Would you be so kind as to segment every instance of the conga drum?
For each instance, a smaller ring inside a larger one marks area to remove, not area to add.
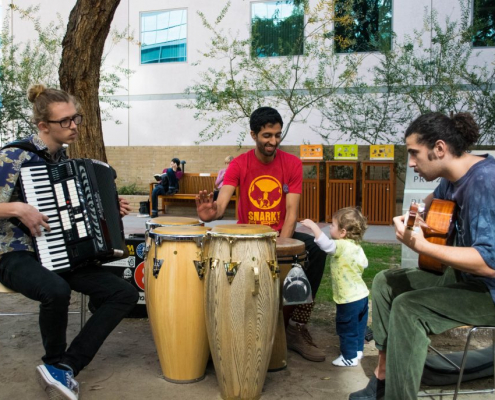
[[[279,299],[279,283],[276,256],[275,241],[277,233],[267,226],[238,224],[216,226],[206,234],[204,250],[208,251],[209,266],[205,276],[205,303],[206,323],[210,348],[222,399],[259,399],[266,376],[276,327]]]
[[[292,267],[294,263],[303,264],[306,258],[306,254],[305,245],[302,241],[290,238],[282,238],[278,237],[276,240],[276,248],[278,265],[280,270],[280,298],[277,325],[268,371],[272,372],[284,369],[287,365],[287,346],[285,330],[286,326],[284,319],[284,312],[282,290],[284,280]]]
[[[204,224],[195,218],[185,217],[165,216],[161,217],[157,217],[146,221],[145,244],[146,244],[145,248],[144,257],[146,261],[147,255],[151,245],[151,241],[149,235],[150,230],[160,227],[167,226],[184,226],[188,225],[199,226],[204,226]]]
[[[188,383],[203,380],[209,356],[209,350],[204,311],[204,273],[201,246],[205,234],[210,228],[199,226],[180,226],[158,227],[149,232],[151,243],[145,267],[145,285],[146,305],[152,332],[164,378],[168,381],[176,383]]]
[[[185,217],[163,216],[161,217],[157,217],[146,221],[146,229],[149,230],[154,229],[161,226],[168,226],[189,225],[199,225],[203,226],[205,224],[194,218]]]

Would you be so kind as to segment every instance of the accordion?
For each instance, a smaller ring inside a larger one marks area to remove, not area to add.
[[[116,172],[107,164],[96,160],[86,159],[70,159],[56,164],[30,163],[22,167],[20,173],[21,190],[24,201],[49,217],[50,232],[43,230],[41,236],[33,238],[37,256],[43,267],[56,272],[63,272],[82,265],[98,262],[107,262],[126,256],[127,251],[117,192],[115,184]]]

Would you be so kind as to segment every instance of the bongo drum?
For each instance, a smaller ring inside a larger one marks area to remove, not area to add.
[[[280,297],[277,324],[271,356],[270,362],[268,367],[268,371],[272,372],[284,369],[287,365],[287,346],[285,329],[286,325],[284,321],[282,288],[284,280],[295,262],[302,264],[306,258],[306,254],[305,245],[302,241],[290,238],[282,238],[278,237],[276,240],[276,248],[278,265],[280,270]]]
[[[222,399],[259,399],[266,376],[276,326],[279,300],[279,284],[275,245],[276,232],[267,226],[238,224],[236,225],[218,225],[206,234],[204,252],[207,248],[209,264],[205,277],[205,308],[208,337]]]
[[[164,378],[168,381],[176,383],[187,383],[199,381],[204,378],[209,352],[204,310],[204,272],[202,260],[201,243],[205,234],[211,228],[184,225],[180,226],[158,227],[149,232],[151,243],[145,267],[145,286],[146,304],[152,332]]]

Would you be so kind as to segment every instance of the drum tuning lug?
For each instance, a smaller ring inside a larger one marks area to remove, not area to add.
[[[259,271],[258,267],[254,267],[254,265],[252,268],[254,276],[253,287],[252,291],[252,295],[254,296],[258,295],[259,291]]]
[[[161,267],[163,263],[163,260],[154,258],[153,271],[153,275],[156,279],[157,278],[160,271]]]
[[[213,270],[218,266],[219,260],[220,259],[210,259],[210,269]]]
[[[204,276],[205,272],[205,261],[199,261],[195,260],[193,261],[198,274],[198,276],[201,280]]]
[[[238,266],[242,263],[238,262],[227,262],[223,264],[225,265],[224,266],[229,284],[231,284],[237,272],[238,268]]]
[[[267,263],[272,274],[272,278],[275,279],[279,277],[280,269],[277,261],[275,260],[267,260]]]

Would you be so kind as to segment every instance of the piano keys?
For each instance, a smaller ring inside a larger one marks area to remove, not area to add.
[[[57,164],[31,163],[22,167],[20,173],[21,188],[24,201],[49,217],[50,232],[43,230],[41,236],[32,238],[40,262],[45,268],[57,272],[63,272],[87,263],[107,262],[124,257],[127,252],[119,206],[118,196],[115,184],[115,172],[109,165],[96,160],[82,159],[71,159]]]

